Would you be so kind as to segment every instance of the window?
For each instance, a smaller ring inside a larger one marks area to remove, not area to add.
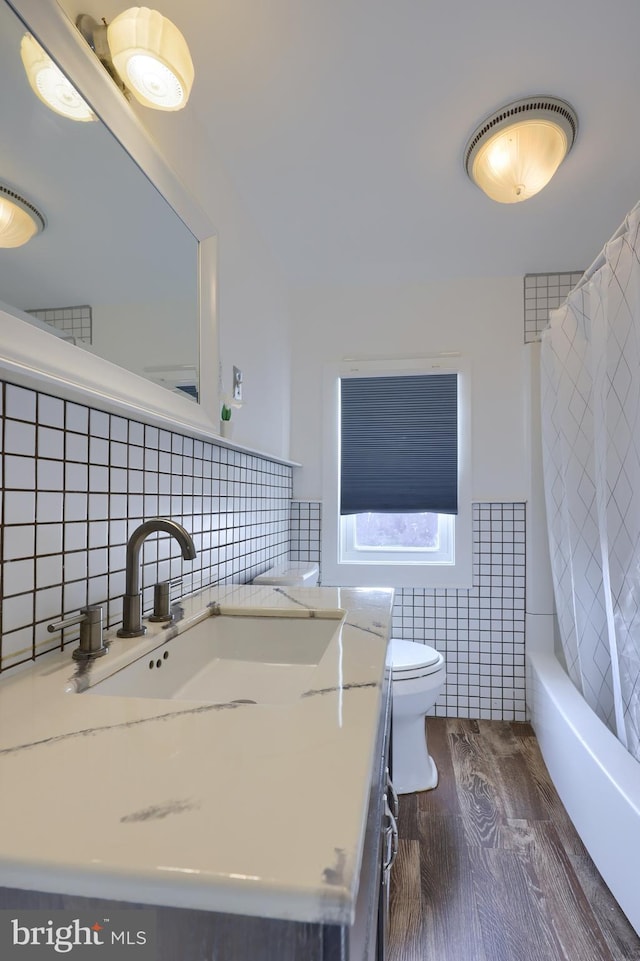
[[[471,509],[469,491],[469,378],[467,365],[456,357],[412,361],[348,363],[332,368],[327,375],[324,490],[323,557],[323,581],[328,584],[372,586],[471,586]]]
[[[376,564],[430,564],[454,562],[454,540],[455,522],[452,516],[432,512],[410,513],[385,513],[363,512],[351,515],[341,516],[341,558],[345,561]]]

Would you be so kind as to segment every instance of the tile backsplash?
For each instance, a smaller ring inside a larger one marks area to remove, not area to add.
[[[103,604],[109,628],[121,622],[127,537],[146,518],[169,515],[191,532],[198,553],[195,562],[183,562],[176,540],[165,535],[149,537],[142,550],[142,580],[145,612],[151,610],[153,585],[160,580],[181,579],[175,590],[183,593],[213,582],[246,582],[288,554],[292,471],[287,465],[227,448],[7,383],[0,385],[2,456],[1,548],[2,564],[2,621],[0,666],[3,670],[62,645],[62,636],[47,633],[47,624],[90,603]],[[77,640],[78,628],[65,631],[64,643]]]
[[[443,716],[524,720],[526,715],[525,692],[525,560],[526,516],[524,503],[475,503],[473,507],[473,588],[467,589],[396,588],[393,616],[393,636],[433,646],[446,657],[447,684],[432,713]],[[291,557],[320,563],[321,505],[317,502],[293,501],[291,513]]]

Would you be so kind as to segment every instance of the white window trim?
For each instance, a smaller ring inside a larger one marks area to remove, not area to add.
[[[324,381],[323,465],[322,582],[327,585],[373,587],[471,588],[472,584],[471,423],[471,365],[469,359],[455,355],[416,358],[411,360],[366,360],[346,361],[326,365]],[[381,376],[399,374],[423,374],[432,372],[458,372],[458,510],[455,527],[455,560],[453,564],[415,563],[389,565],[340,561],[339,468],[339,386],[341,378],[351,376]]]

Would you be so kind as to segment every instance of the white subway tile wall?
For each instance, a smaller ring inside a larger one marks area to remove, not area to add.
[[[144,519],[167,515],[183,524],[195,541],[197,559],[184,563],[175,540],[163,534],[145,541],[142,557],[142,579],[145,613],[152,609],[153,585],[159,580],[180,579],[173,593],[185,593],[212,582],[245,582],[288,555],[289,546],[290,504],[293,471],[286,465],[164,430],[10,384],[0,384],[3,489],[1,498],[2,616],[0,670],[5,670],[46,651],[77,641],[77,627],[56,635],[46,632],[47,624],[90,603],[104,604],[106,625],[113,628],[121,622],[127,538]]]
[[[447,684],[432,713],[439,716],[516,720],[525,720],[525,580],[526,512],[524,503],[475,503],[473,507],[473,588],[466,589],[396,588],[393,616],[393,636],[433,646],[447,658]],[[318,502],[293,501],[291,507],[291,558],[321,563],[320,548],[321,507]]]
[[[290,547],[290,559],[296,561],[307,561],[320,564],[321,560],[321,547],[320,543],[321,523],[321,504],[317,502],[305,502],[294,500],[291,504]]]
[[[580,281],[584,271],[570,271],[566,272],[543,274],[529,274],[524,276],[524,343],[539,341],[542,331],[549,325],[549,311],[560,306],[571,290]]]

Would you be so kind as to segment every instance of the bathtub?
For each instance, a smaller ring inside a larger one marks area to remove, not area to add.
[[[573,685],[553,653],[534,650],[527,655],[528,697],[531,720],[546,764],[560,797],[597,868],[635,930],[640,934],[640,889],[637,884],[640,859],[640,765],[596,716]]]

